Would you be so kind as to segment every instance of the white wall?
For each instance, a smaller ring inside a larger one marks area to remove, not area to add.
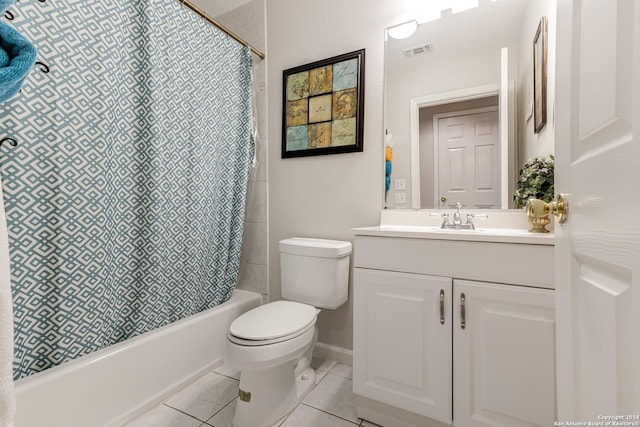
[[[268,0],[267,5],[267,64],[269,159],[269,260],[270,292],[273,299],[278,299],[280,292],[280,271],[278,251],[278,240],[294,236],[327,238],[354,241],[350,228],[378,224],[383,192],[383,97],[384,28],[406,20],[409,0],[390,1],[384,0],[328,0],[320,2],[293,0]],[[282,70],[305,64],[362,48],[366,48],[365,71],[364,152],[288,159],[281,159],[282,92]],[[349,302],[336,311],[324,310],[320,316],[320,342],[349,349],[352,349],[352,295]]]
[[[554,153],[555,116],[554,112],[555,104],[555,67],[556,23],[556,0],[537,0],[535,1],[528,1],[524,18],[522,36],[519,43],[518,58],[519,63],[517,112],[518,116],[518,138],[520,150],[518,155],[519,161],[518,169],[530,158],[544,156]],[[530,110],[530,104],[532,97],[526,95],[533,92],[533,41],[541,16],[547,16],[548,37],[547,102],[547,124],[538,134],[534,134],[534,122],[533,115],[527,120],[526,116]]]

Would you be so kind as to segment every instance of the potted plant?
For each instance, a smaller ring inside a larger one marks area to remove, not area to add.
[[[547,157],[533,158],[528,160],[520,170],[519,178],[516,184],[514,195],[514,200],[517,208],[521,208],[525,206],[527,201],[531,197],[549,202],[553,200],[554,194],[554,162],[555,158],[552,154]]]

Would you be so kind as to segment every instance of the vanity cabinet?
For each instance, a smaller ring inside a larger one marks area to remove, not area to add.
[[[407,239],[357,235],[354,250],[354,392],[356,396],[359,416],[385,426],[452,425],[462,427],[526,427],[552,425],[555,418],[555,320],[553,278],[553,246],[487,242],[467,242],[426,239]],[[522,269],[508,281],[503,275],[514,267]],[[531,262],[538,263],[543,273],[530,270]],[[377,403],[385,404],[386,410],[376,411]],[[447,259],[453,251],[459,256],[454,260]],[[398,409],[390,419],[387,414]]]

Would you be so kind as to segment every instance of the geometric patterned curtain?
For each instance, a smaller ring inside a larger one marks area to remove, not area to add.
[[[11,23],[38,47],[38,59],[51,67],[48,75],[35,68],[26,79],[20,94],[0,105],[0,138],[12,137],[18,146],[2,145],[0,165],[9,233],[15,328],[14,379],[38,372],[218,305],[228,299],[237,279],[243,229],[246,188],[253,155],[250,51],[173,0],[22,0],[11,9],[16,19]]]

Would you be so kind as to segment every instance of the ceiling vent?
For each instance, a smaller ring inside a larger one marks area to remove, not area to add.
[[[417,46],[412,47],[404,50],[403,52],[406,58],[407,57],[408,58],[423,54],[430,52],[433,48],[432,43],[430,42],[425,44]]]

